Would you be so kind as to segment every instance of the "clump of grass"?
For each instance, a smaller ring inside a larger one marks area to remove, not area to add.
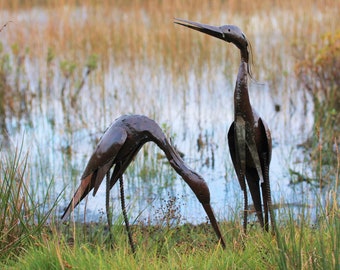
[[[71,99],[71,103],[74,107],[74,105],[77,99],[79,99],[79,96],[80,92],[84,86],[87,78],[90,74],[93,71],[97,68],[98,64],[98,55],[93,54],[89,56],[86,63],[86,70],[84,75],[82,79],[76,89],[74,94],[72,95]]]
[[[279,224],[275,236],[269,233],[264,233],[260,230],[250,230],[249,235],[244,238],[245,248],[237,240],[240,235],[241,226],[236,227],[231,223],[224,222],[220,224],[228,238],[226,251],[216,245],[216,239],[211,237],[211,228],[207,224],[203,224],[195,226],[188,224],[173,228],[163,235],[161,249],[158,242],[150,241],[149,228],[134,226],[135,234],[141,235],[139,244],[134,255],[130,252],[123,226],[118,227],[120,231],[116,230],[115,239],[116,246],[112,249],[99,238],[90,242],[78,236],[77,241],[72,243],[65,241],[63,236],[56,232],[38,245],[33,245],[27,248],[27,253],[10,265],[18,269],[39,269],[80,268],[99,267],[103,269],[162,269],[166,268],[177,269],[277,269],[339,269],[339,263],[340,246],[339,239],[340,235],[339,210],[334,208],[329,216],[322,216],[317,224],[310,223],[309,216],[301,217],[301,221],[296,221],[288,215],[283,223]],[[82,235],[81,224],[76,233]],[[94,226],[91,231],[99,231]]]
[[[9,54],[4,52],[3,43],[0,43],[0,131],[5,134],[6,134],[7,129],[6,124],[7,108],[11,103],[9,99],[9,94],[13,92],[12,91],[11,86],[10,86],[8,81],[9,75],[11,71],[10,59]]]
[[[180,206],[178,198],[175,196],[171,196],[168,194],[169,199],[163,199],[160,207],[154,210],[154,214],[146,220],[138,222],[134,227],[135,236],[138,243],[144,248],[150,248],[153,246],[157,246],[157,251],[159,254],[163,252],[168,238],[173,237],[175,232],[173,228],[178,228],[183,218],[180,212]]]
[[[340,66],[340,31],[333,34],[329,33],[324,34],[320,42],[305,46],[303,50],[305,51],[305,58],[296,63],[295,71],[303,87],[312,95],[314,104],[315,115],[314,130],[310,145],[307,146],[311,148],[310,158],[315,169],[316,175],[315,179],[319,182],[320,188],[327,186],[335,181],[339,154],[337,150],[339,145],[340,123],[340,114],[337,112],[340,107],[340,76],[339,72]]]
[[[20,153],[16,152],[13,157],[8,157],[4,163],[1,163],[1,174],[0,179],[1,191],[1,203],[0,201],[1,212],[0,216],[1,224],[0,223],[1,234],[0,249],[2,254],[18,246],[20,241],[22,240],[20,236],[26,235],[29,229],[25,226],[27,216],[29,219],[29,215],[27,197],[25,196],[27,185],[25,181],[23,173],[26,168],[26,157],[22,160],[19,159]]]
[[[36,242],[41,233],[46,221],[53,208],[44,212],[46,209],[46,201],[49,194],[45,194],[45,198],[41,204],[36,204],[36,194],[29,189],[29,182],[26,174],[27,166],[27,154],[22,153],[22,147],[18,147],[12,155],[1,155],[0,172],[0,187],[1,191],[0,196],[0,259],[10,259],[14,254],[18,255],[25,246]]]
[[[336,190],[332,190],[329,204],[325,207],[321,205],[317,206],[318,217],[316,221],[313,221],[310,216],[303,213],[300,214],[298,219],[294,218],[292,213],[288,211],[284,226],[281,224],[276,230],[275,238],[261,238],[266,241],[265,245],[270,254],[272,260],[276,262],[278,269],[338,269],[340,265],[340,225],[339,220],[340,212],[338,207]]]

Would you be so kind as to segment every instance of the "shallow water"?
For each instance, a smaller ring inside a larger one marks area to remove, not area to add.
[[[123,114],[144,114],[156,120],[170,135],[173,144],[183,153],[185,162],[204,177],[210,187],[212,204],[219,218],[227,218],[236,214],[242,207],[242,194],[230,160],[226,134],[233,119],[233,84],[225,80],[222,72],[217,72],[215,78],[199,78],[189,74],[189,88],[185,90],[185,97],[171,93],[176,86],[166,74],[162,73],[155,75],[146,67],[141,66],[138,72],[139,87],[130,85],[130,76],[123,72],[125,67],[114,67],[105,76],[105,92],[103,97],[97,94],[100,90],[94,84],[90,89],[84,88],[78,102],[78,109],[67,105],[67,110],[63,110],[60,98],[52,96],[33,101],[28,120],[12,118],[6,123],[13,142],[24,140],[24,147],[29,153],[31,185],[41,191],[36,194],[43,194],[50,180],[55,181],[54,194],[64,193],[63,200],[59,202],[60,212],[70,199],[88,159],[101,135],[114,119]],[[274,147],[270,172],[273,201],[277,203],[284,202],[299,203],[289,185],[290,178],[288,168],[306,171],[303,164],[295,163],[303,157],[297,146],[305,141],[310,133],[313,121],[312,106],[307,107],[307,112],[303,109],[305,104],[300,91],[287,96],[291,101],[282,100],[282,111],[276,112],[274,103],[267,85],[251,83],[250,87],[251,102],[263,118],[269,123],[272,133]],[[166,160],[157,158],[158,149],[150,143],[139,154],[137,159],[125,175],[127,202],[132,219],[139,217],[139,221],[148,220],[159,211],[166,211],[166,202],[172,197],[176,197],[176,204],[180,206],[177,214],[182,220],[195,223],[205,221],[205,215],[190,189],[184,183],[182,179],[175,175]],[[105,187],[98,190],[96,197],[89,196],[86,207],[87,220],[96,220],[105,207]],[[117,186],[111,193],[116,215],[121,214]],[[200,135],[205,144],[199,151],[196,143]],[[154,172],[141,177],[141,170]],[[83,207],[79,207],[76,211],[82,217]],[[134,86],[136,93],[128,93]],[[32,75],[32,85],[36,84]],[[143,156],[146,151],[149,155]],[[39,183],[34,182],[39,178]]]

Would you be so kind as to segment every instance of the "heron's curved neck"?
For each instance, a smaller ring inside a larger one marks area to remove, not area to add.
[[[234,99],[235,117],[237,116],[241,116],[250,115],[252,111],[248,91],[248,65],[242,58],[241,60],[241,64],[240,64],[236,82],[234,94]]]
[[[154,140],[155,143],[162,149],[166,156],[170,164],[173,168],[186,182],[190,187],[195,184],[193,180],[192,179],[192,175],[195,174],[184,162],[177,152],[171,145],[168,140],[164,137],[160,140]]]
[[[164,134],[160,137],[157,137],[161,139],[156,139],[154,137],[153,141],[163,150],[169,162],[172,167],[183,179],[189,186],[195,194],[200,202],[204,205],[210,204],[210,194],[209,189],[205,182],[203,178],[194,171],[187,166],[177,152],[171,145],[167,139]]]
[[[243,48],[244,47],[240,48],[241,59],[241,63],[242,62],[248,63],[249,61],[249,53],[247,47]]]
[[[162,145],[160,145],[160,147],[164,152],[166,156],[169,161],[171,166],[175,169],[175,171],[183,177],[186,175],[190,174],[192,172],[186,165],[182,159],[179,155],[177,151],[173,148],[167,139],[166,139],[162,141]]]

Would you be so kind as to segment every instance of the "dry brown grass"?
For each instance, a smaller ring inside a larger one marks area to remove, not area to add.
[[[297,6],[295,1],[223,1],[208,1],[204,2],[192,1],[97,1],[88,0],[79,5],[79,1],[45,1],[33,0],[21,1],[17,0],[7,1],[2,0],[0,5],[3,23],[9,20],[14,22],[2,33],[2,40],[6,39],[9,44],[19,44],[23,48],[29,48],[31,56],[46,56],[48,46],[54,48],[56,55],[61,58],[72,58],[77,59],[89,54],[100,54],[104,67],[112,56],[115,61],[136,60],[144,59],[148,62],[153,61],[164,64],[177,70],[181,67],[189,65],[199,66],[212,57],[216,60],[224,61],[225,48],[213,39],[182,28],[173,24],[173,17],[187,18],[193,20],[217,25],[229,23],[239,25],[254,43],[255,61],[275,61],[281,69],[285,68],[284,60],[277,61],[282,52],[288,50],[292,42],[316,40],[324,31],[336,31],[336,17],[339,12],[339,3],[335,1],[304,1]],[[285,44],[276,44],[273,40],[283,41],[277,36],[285,35]]]
[[[268,83],[272,99],[284,110],[290,106],[288,96],[297,91],[294,64],[297,58],[305,58],[304,44],[317,43],[326,32],[335,33],[338,29],[337,19],[340,9],[340,1],[322,1],[302,0],[298,6],[294,0],[282,1],[201,1],[112,1],[107,0],[97,1],[88,0],[76,1],[0,0],[0,26],[12,20],[0,33],[0,42],[4,45],[1,57],[7,54],[11,55],[10,66],[3,84],[8,83],[8,78],[15,76],[15,70],[21,70],[22,78],[28,88],[32,88],[33,95],[48,95],[54,88],[56,97],[64,96],[62,86],[65,82],[69,82],[69,96],[73,97],[83,74],[89,56],[98,55],[98,67],[91,75],[88,87],[97,91],[99,87],[103,98],[106,91],[115,95],[114,90],[123,93],[115,102],[127,105],[110,114],[140,112],[154,117],[154,112],[145,111],[146,104],[140,102],[145,94],[145,88],[150,87],[143,72],[147,69],[148,75],[156,80],[163,80],[165,74],[172,84],[167,91],[170,101],[172,95],[184,96],[181,101],[185,107],[187,97],[183,93],[188,90],[192,82],[200,84],[198,79],[214,81],[215,75],[222,72],[233,88],[234,81],[238,66],[239,54],[233,46],[210,37],[174,24],[172,18],[177,17],[214,25],[235,24],[241,27],[251,41],[254,55],[254,77],[259,81]],[[108,76],[112,76],[112,81],[116,82],[117,77],[128,77],[115,88],[104,82]],[[157,100],[163,95],[160,91],[148,95],[152,96],[151,104],[156,110],[161,106]],[[0,95],[0,104],[13,104],[13,95]],[[75,67],[74,74],[67,79],[62,63]],[[34,70],[38,78],[31,80],[26,77],[27,70]],[[161,83],[152,84],[152,89],[157,89],[165,86]],[[50,51],[53,56],[51,62],[46,61]],[[97,107],[105,107],[105,104],[98,102]],[[18,90],[10,81],[13,91]],[[168,111],[172,109],[169,102]]]
[[[8,1],[0,0],[0,25],[12,21],[0,34],[0,40],[4,45],[3,53],[13,55],[12,71],[16,69],[25,57],[30,60],[27,65],[39,74],[39,78],[42,82],[42,89],[49,88],[49,71],[56,78],[61,72],[60,85],[66,80],[61,67],[61,63],[69,63],[76,66],[74,78],[74,85],[80,79],[88,58],[93,55],[98,55],[98,68],[91,75],[92,84],[101,87],[103,93],[108,86],[103,82],[105,73],[116,77],[117,66],[124,65],[123,71],[132,79],[125,85],[120,85],[121,89],[130,89],[132,96],[138,99],[142,93],[136,89],[144,89],[145,77],[135,78],[147,68],[156,79],[161,72],[171,78],[177,95],[188,89],[189,76],[193,74],[197,78],[201,78],[203,73],[207,78],[215,78],[211,76],[222,71],[229,81],[233,82],[238,66],[239,54],[231,45],[174,24],[172,18],[177,17],[215,25],[228,24],[236,24],[245,32],[252,44],[254,56],[254,77],[261,82],[267,82],[274,100],[283,107],[290,105],[279,102],[296,90],[294,68],[295,59],[305,57],[304,44],[317,43],[326,32],[334,33],[338,30],[337,17],[340,11],[340,1],[321,1],[304,0],[297,5],[294,0],[282,1],[207,1],[203,2],[193,1],[111,1],[107,0],[97,1],[88,0],[82,1],[58,1],[18,0]],[[53,53],[54,59],[48,64],[47,60],[49,52]],[[125,113],[132,110],[123,108],[121,111]],[[58,91],[63,87],[57,86]]]

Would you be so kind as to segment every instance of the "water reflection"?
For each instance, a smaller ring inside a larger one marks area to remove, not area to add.
[[[197,76],[193,70],[188,70],[187,79],[181,84],[181,78],[174,78],[162,69],[156,70],[144,65],[134,65],[133,72],[128,63],[112,66],[103,76],[103,84],[99,85],[94,82],[86,83],[74,104],[60,95],[62,84],[61,76],[56,70],[48,94],[41,95],[31,95],[30,103],[26,101],[18,114],[6,113],[6,128],[1,129],[6,137],[8,134],[13,142],[21,141],[24,136],[25,147],[29,154],[31,186],[42,195],[52,179],[55,183],[54,192],[56,197],[62,191],[64,200],[58,204],[61,208],[68,202],[79,182],[79,177],[99,138],[112,121],[120,115],[129,113],[144,114],[156,120],[167,133],[176,147],[185,154],[184,159],[191,167],[202,175],[208,183],[212,194],[212,204],[219,218],[234,216],[242,206],[240,189],[230,160],[226,134],[233,117],[233,81],[227,81],[224,73],[216,69],[213,73],[214,77]],[[311,131],[313,121],[312,104],[302,91],[292,91],[293,87],[279,91],[280,111],[275,110],[277,97],[273,97],[268,85],[254,83],[250,85],[251,102],[269,124],[272,131],[274,146],[270,173],[273,198],[275,203],[286,202],[300,203],[290,195],[295,193],[289,187],[288,167],[299,170],[299,164],[295,162],[300,158],[301,152],[295,147],[306,139]],[[171,196],[179,198],[180,212],[183,221],[200,222],[205,221],[205,216],[194,195],[181,179],[177,177],[155,147],[149,143],[128,170],[125,176],[127,201],[131,217],[147,220],[164,206],[164,201]],[[104,208],[104,188],[100,188],[95,198],[89,196],[86,207],[86,218],[96,220]],[[38,68],[27,60],[27,77],[30,87],[26,92],[36,93],[39,85],[34,74]],[[115,214],[119,215],[118,187],[113,189],[111,194]],[[82,216],[85,202],[75,211]]]

